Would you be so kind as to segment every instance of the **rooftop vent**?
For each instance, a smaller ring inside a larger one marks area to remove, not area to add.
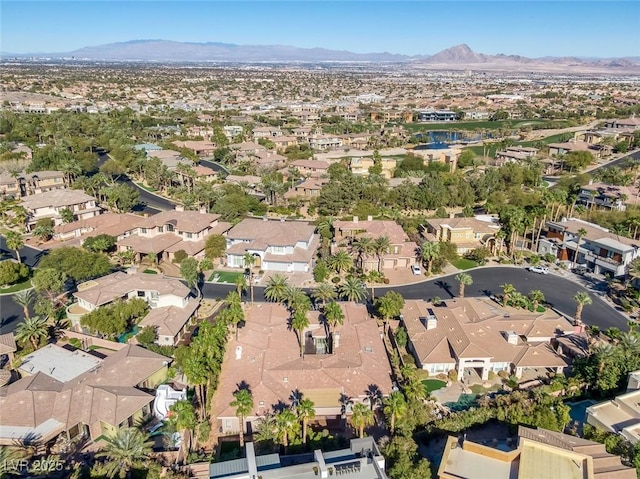
[[[241,359],[242,355],[242,346],[237,346],[235,351],[235,355],[236,359],[237,360]]]

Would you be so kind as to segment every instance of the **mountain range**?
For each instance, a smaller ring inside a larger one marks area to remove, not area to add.
[[[577,69],[583,71],[596,70],[616,72],[621,71],[640,71],[640,58],[636,57],[600,59],[569,57],[555,57],[531,58],[515,55],[489,55],[475,52],[467,44],[457,45],[432,55],[422,55],[410,56],[385,52],[381,53],[358,53],[320,48],[302,48],[280,45],[241,45],[215,42],[201,43],[180,42],[165,40],[135,40],[131,41],[84,47],[74,51],[58,53],[0,53],[1,58],[42,58],[105,61],[177,62],[181,63],[196,62],[282,63],[291,62],[315,63],[320,62],[368,62],[381,63],[385,62],[404,63],[409,67],[439,69],[451,68],[460,69],[500,70],[509,69],[551,71],[549,70]]]

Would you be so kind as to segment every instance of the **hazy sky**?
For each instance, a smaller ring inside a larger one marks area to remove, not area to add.
[[[242,44],[275,44],[348,50],[356,52],[387,52],[409,54],[431,54],[459,43],[466,43],[476,51],[490,54],[503,53],[529,56],[564,55],[604,57],[621,56],[640,56],[640,1],[479,1],[315,1],[181,1],[56,1],[2,0],[0,6],[0,51],[17,53],[36,52],[65,52],[86,46],[138,39],[160,39],[197,42],[220,42]]]

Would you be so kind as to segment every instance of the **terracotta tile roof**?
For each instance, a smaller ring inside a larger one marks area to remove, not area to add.
[[[496,223],[491,223],[487,221],[482,221],[475,218],[441,218],[439,219],[428,219],[427,223],[436,229],[439,227],[448,227],[452,229],[471,229],[477,233],[483,233],[490,234],[494,233],[500,229],[500,225]]]
[[[137,215],[128,213],[120,214],[109,212],[105,212],[104,214],[86,219],[65,224],[54,227],[55,233],[62,234],[78,230],[82,231],[87,231],[86,237],[96,236],[100,234],[107,234],[116,237],[136,228],[144,218]]]
[[[300,358],[298,344],[294,333],[288,330],[287,324],[289,313],[282,305],[274,303],[257,303],[246,307],[245,312],[246,324],[240,329],[238,340],[230,340],[226,351],[219,386],[214,397],[214,410],[217,417],[235,416],[235,410],[229,406],[238,383],[244,381],[251,387],[254,397],[256,415],[265,412],[280,401],[288,403],[291,392],[298,389],[313,397],[321,398],[325,407],[338,407],[337,402],[340,392],[354,398],[363,397],[369,385],[376,384],[385,396],[391,392],[390,367],[376,321],[370,320],[365,306],[353,303],[339,303],[345,314],[345,323],[336,330],[339,334],[339,343],[333,354],[306,354],[304,359]],[[319,322],[319,314],[312,311],[309,315],[310,327],[306,330],[316,336],[325,336],[324,328]]]
[[[334,222],[334,230],[339,231],[346,232],[350,235],[366,235],[375,238],[387,236],[392,244],[399,244],[410,240],[401,226],[394,221],[385,220],[357,221],[341,221],[339,220]],[[361,231],[363,233],[357,233]]]
[[[130,274],[122,272],[118,272],[93,280],[78,285],[78,291],[73,295],[96,306],[104,305],[124,296],[133,291],[141,290],[150,291],[156,291],[161,295],[172,294],[184,298],[188,296],[190,292],[189,288],[177,279],[165,277],[161,275],[139,274]]]
[[[0,355],[2,355],[14,352],[17,350],[15,339],[13,333],[8,333],[0,335]]]
[[[177,307],[173,306],[167,307],[154,308],[140,321],[139,326],[142,328],[148,326],[156,327],[156,331],[159,336],[167,336],[174,337],[178,334],[185,324],[193,315],[199,306],[198,300],[190,300],[184,308]]]
[[[205,213],[201,213],[197,211],[184,211],[170,210],[161,212],[144,219],[139,226],[150,228],[160,226],[167,224],[172,224],[177,230],[182,231],[196,233],[202,231],[220,218],[220,215]]]
[[[135,345],[129,345],[105,358],[99,366],[65,383],[59,382],[40,372],[33,376],[28,376],[0,389],[0,442],[6,443],[25,435],[31,430],[41,427],[49,421],[54,423],[46,428],[46,435],[40,438],[44,441],[49,440],[61,431],[72,427],[80,422],[91,425],[101,420],[112,425],[117,425],[145,405],[152,401],[154,397],[134,387],[168,365],[169,359]]]
[[[118,241],[118,246],[125,246],[138,253],[147,254],[152,252],[157,254],[164,251],[177,243],[182,243],[183,241],[181,237],[172,233],[167,233],[154,236],[155,237],[147,237],[136,235],[132,235]]]
[[[85,203],[97,200],[93,197],[81,190],[61,189],[44,192],[36,195],[29,196],[22,198],[22,203],[25,208],[32,210],[47,207],[62,207]]]
[[[546,350],[538,349],[536,354],[530,351],[554,337],[572,333],[573,329],[568,321],[551,311],[537,313],[509,308],[504,308],[490,300],[482,298],[459,298],[454,301],[448,301],[445,306],[435,306],[422,300],[407,300],[402,311],[403,320],[412,344],[421,363],[452,363],[461,358],[487,357],[492,358],[493,362],[513,362],[524,357],[549,357]],[[513,331],[518,337],[523,336],[527,338],[527,343],[518,340],[517,344],[510,344],[502,334]],[[435,318],[435,328],[429,330],[426,325],[429,317]]]
[[[306,222],[296,221],[278,221],[250,218],[246,218],[235,226],[228,232],[227,237],[231,240],[258,240],[270,246],[294,246],[298,242],[306,242],[310,239],[315,230],[315,226]]]

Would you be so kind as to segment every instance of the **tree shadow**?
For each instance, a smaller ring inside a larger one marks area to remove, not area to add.
[[[378,405],[382,400],[383,395],[381,390],[378,385],[374,384],[369,384],[367,388],[364,392],[366,397],[369,402],[371,409]]]
[[[281,413],[281,412],[289,408],[289,405],[284,402],[280,399],[278,402],[272,405],[272,409],[275,414]]]
[[[244,390],[245,390],[251,394],[252,394],[252,392],[249,384],[244,380],[242,380],[242,381],[236,384],[237,388],[237,391]]]
[[[299,389],[294,389],[291,393],[289,397],[289,400],[294,408],[298,406],[302,400],[304,395]]]
[[[456,297],[455,296],[452,291],[451,289],[451,285],[448,283],[441,280],[435,282],[435,285],[442,289],[452,298]]]

